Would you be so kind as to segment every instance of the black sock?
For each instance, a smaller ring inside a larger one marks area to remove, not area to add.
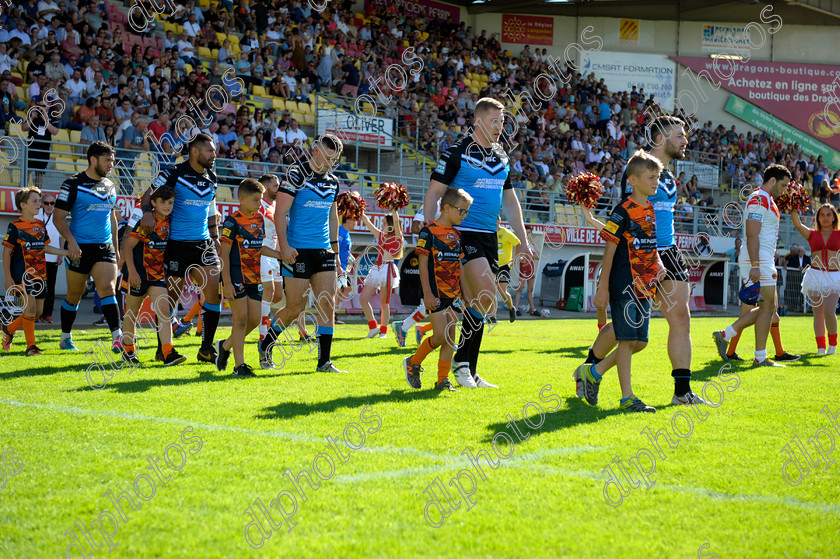
[[[592,347],[590,347],[588,352],[588,356],[585,362],[587,364],[597,364],[603,360],[603,358],[597,358],[595,355]]]
[[[279,332],[273,328],[273,325],[269,325],[266,335],[260,345],[260,350],[264,352],[269,350],[269,348],[276,344],[279,334]]]
[[[481,314],[478,318],[473,314],[472,309],[468,308],[463,315],[461,337],[458,348],[454,356],[453,361],[458,362],[470,362],[472,344],[474,343],[475,333],[482,321]]]
[[[691,373],[690,369],[675,369],[671,372],[675,383],[675,395],[679,396],[683,396],[690,391],[690,385]]]
[[[156,333],[157,333],[157,352],[162,353],[162,341],[160,335],[160,323],[159,316],[158,318],[156,311],[155,314],[155,321],[159,326]]]
[[[65,299],[61,307],[61,327],[62,333],[70,334],[77,315],[78,305],[72,305]]]
[[[470,348],[470,355],[469,360],[471,373],[474,378],[478,376],[477,369],[477,364],[481,343],[483,338],[484,322],[481,321],[478,328],[473,334],[473,338]]]
[[[110,331],[113,332],[120,328],[119,309],[117,301],[115,296],[103,298],[101,306],[102,313],[108,325]]]
[[[333,338],[333,333],[317,333],[318,349],[318,361],[317,366],[320,367],[330,361],[331,351],[331,345]]]
[[[213,349],[213,343],[216,331],[218,327],[221,305],[213,305],[205,303],[202,308],[202,323],[203,321],[201,350],[206,351]]]

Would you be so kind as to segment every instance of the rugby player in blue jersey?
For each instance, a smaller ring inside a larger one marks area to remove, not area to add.
[[[672,405],[695,405],[707,403],[690,390],[692,347],[691,346],[689,301],[690,287],[687,265],[675,242],[674,207],[677,197],[677,183],[668,166],[673,160],[685,158],[685,149],[688,144],[683,120],[672,116],[660,116],[653,120],[649,127],[650,154],[658,159],[663,165],[656,194],[647,198],[653,205],[655,214],[658,252],[667,272],[666,278],[660,281],[655,300],[669,325],[668,352],[672,365],[672,372],[675,388]],[[601,330],[589,353],[586,363],[597,363],[605,359],[610,361],[609,368],[615,363],[615,353],[610,351],[617,344],[611,322]],[[627,183],[626,174],[621,179],[622,199],[632,193],[632,186]],[[578,397],[582,397],[582,386],[578,369],[575,373]],[[616,308],[610,312],[619,312]]]
[[[310,286],[315,297],[318,350],[317,372],[345,373],[331,363],[331,346],[334,329],[334,313],[337,271],[340,267],[338,229],[339,223],[336,201],[340,182],[331,170],[340,159],[343,148],[341,140],[333,134],[324,134],[316,140],[309,160],[290,167],[277,192],[274,217],[286,293],[286,306],[277,311],[260,348],[260,363],[263,368],[273,368],[272,350],[279,335],[296,320],[302,320],[307,300],[307,290]]]
[[[457,141],[442,154],[441,160],[432,174],[429,188],[424,200],[426,226],[433,220],[438,201],[447,187],[461,188],[473,197],[473,202],[465,219],[456,229],[460,231],[464,255],[463,270],[466,303],[460,341],[452,362],[454,375],[459,385],[470,388],[482,387],[499,388],[480,377],[477,372],[477,363],[484,327],[484,317],[492,310],[496,297],[496,278],[499,272],[498,263],[497,221],[503,202],[509,220],[517,236],[522,239],[526,238],[520,203],[511,183],[509,158],[499,142],[503,126],[504,104],[492,98],[483,98],[476,102],[473,133]],[[531,247],[525,247],[521,254],[527,259],[532,259]]]
[[[101,301],[100,307],[112,334],[112,351],[119,353],[122,349],[121,319],[115,294],[115,286],[118,270],[116,265],[119,260],[117,234],[118,215],[115,208],[117,197],[116,185],[107,177],[114,165],[115,149],[105,142],[96,141],[87,148],[88,169],[63,181],[56,201],[54,222],[57,230],[65,240],[68,254],[65,258],[67,286],[67,294],[61,308],[61,334],[60,349],[78,351],[72,340],[71,333],[88,276],[92,276]],[[71,221],[65,221],[69,214]]]
[[[175,190],[175,202],[171,215],[171,229],[164,258],[170,307],[174,313],[182,292],[186,274],[189,274],[194,284],[201,287],[204,295],[204,303],[202,309],[202,343],[197,355],[199,362],[216,363],[216,352],[213,339],[218,326],[221,307],[221,296],[219,291],[220,269],[218,227],[215,199],[218,179],[212,170],[216,156],[216,145],[208,134],[199,133],[190,141],[188,159],[178,165],[162,170],[142,199],[144,214],[138,226],[143,231],[153,230],[155,221],[150,202],[153,191],[160,186],[169,185]]]

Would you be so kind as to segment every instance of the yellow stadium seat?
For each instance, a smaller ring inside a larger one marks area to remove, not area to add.
[[[304,116],[302,113],[298,112],[292,112],[291,115],[292,119],[297,120],[299,124],[303,122],[303,118]]]
[[[186,72],[188,75],[192,73],[194,69],[193,68],[191,64],[187,63],[185,65],[186,69]]]
[[[180,25],[176,24],[174,34],[178,37],[180,37],[181,34],[183,34],[183,27]]]
[[[21,123],[9,122],[10,129],[9,134],[11,137],[26,138],[26,133],[22,131],[22,127]]]
[[[76,144],[80,143],[80,141],[81,131],[77,130],[71,130],[69,131],[70,139],[71,143],[75,143]]]
[[[72,148],[68,145],[70,141],[68,130],[64,129],[59,129],[58,133],[53,136],[52,152],[57,153],[65,153],[72,154]]]
[[[210,0],[199,0],[198,4],[199,4],[200,7],[207,9],[209,9],[210,5]]]
[[[214,49],[211,51],[211,55],[210,58],[215,61],[218,60],[219,49]]]
[[[236,45],[240,45],[240,40],[238,35],[231,34],[226,38],[230,39],[231,43]]]
[[[272,108],[277,109],[275,110],[281,111],[285,110],[285,100],[282,98],[276,97],[272,97]]]
[[[198,55],[201,57],[207,58],[211,58],[212,57],[211,50],[207,47],[199,47],[198,50]]]
[[[24,88],[20,86],[16,86],[16,90],[19,98],[21,100],[28,100],[28,88]]]
[[[237,57],[241,55],[241,50],[238,42],[236,43],[232,43],[230,52],[235,56],[237,56]]]
[[[471,87],[470,89],[471,93],[476,94],[480,94],[480,89],[477,87]]]
[[[262,97],[266,97],[267,93],[265,87],[257,85],[253,85],[253,95]]]
[[[164,28],[164,32],[172,31],[174,35],[176,29],[175,24],[172,23],[167,21],[163,21]]]
[[[304,115],[303,113],[303,119],[302,124],[306,126],[315,126],[315,116],[312,114],[305,113]]]
[[[71,174],[76,174],[76,164],[72,161],[66,160],[61,158],[57,158],[55,162],[55,171],[60,172]]]
[[[285,110],[287,110],[291,112],[300,112],[298,109],[298,105],[296,101],[286,99],[285,104]]]
[[[224,41],[227,37],[224,33],[216,32],[217,38],[219,43],[223,45]]]
[[[314,115],[314,106],[304,102],[300,102],[298,105],[298,111],[304,114]],[[369,103],[365,102],[363,104],[365,108],[370,105]]]

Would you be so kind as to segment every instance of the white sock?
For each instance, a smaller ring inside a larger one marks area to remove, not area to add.
[[[759,363],[765,361],[767,358],[767,354],[766,350],[756,350],[755,353],[755,358]]]
[[[731,325],[726,327],[724,331],[724,339],[728,341],[729,340],[730,340],[737,335],[737,332]]]
[[[112,333],[112,340],[114,341],[121,337],[122,337],[123,333],[121,328],[118,328],[110,333]]]
[[[267,331],[269,323],[268,316],[271,309],[271,304],[264,300],[261,303],[261,320],[259,326],[259,335],[261,340],[267,335]]]
[[[425,311],[425,306],[421,303],[410,316],[405,319],[402,324],[402,329],[405,334],[418,322],[426,318],[427,314]]]
[[[825,355],[827,352],[825,348],[818,348],[817,354],[820,355]],[[833,351],[830,352],[834,353],[833,350],[835,348],[829,348]]]
[[[176,326],[179,325],[180,321],[177,316],[173,313],[172,317],[171,318],[171,323]]]
[[[825,353],[832,355],[836,353],[836,347],[838,346],[829,346],[827,352]]]

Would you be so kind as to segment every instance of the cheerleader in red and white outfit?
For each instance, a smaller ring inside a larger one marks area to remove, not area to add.
[[[390,313],[390,294],[399,286],[399,275],[395,261],[401,259],[403,252],[404,240],[397,210],[391,210],[391,213],[385,216],[385,230],[380,230],[373,224],[366,214],[362,214],[362,220],[377,240],[377,255],[376,265],[370,269],[360,296],[360,303],[370,329],[367,338],[372,338],[378,335],[381,339],[386,337]],[[380,301],[381,311],[380,322],[381,326],[377,326],[370,300],[378,288],[380,292]]]
[[[838,325],[835,311],[840,295],[840,218],[834,207],[829,204],[825,204],[819,207],[815,220],[815,228],[811,229],[803,225],[797,211],[791,212],[794,226],[809,243],[811,250],[811,265],[806,271],[802,281],[802,292],[810,298],[814,314],[814,330],[819,354],[835,354],[838,341]],[[826,348],[826,332],[828,336],[828,348]]]

